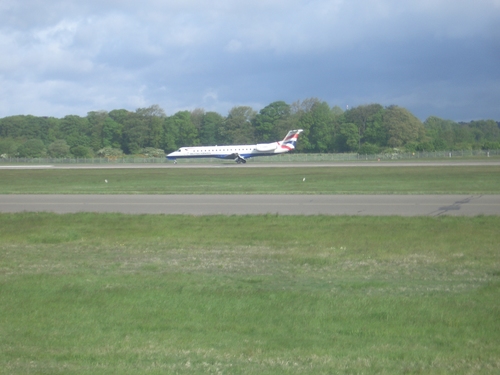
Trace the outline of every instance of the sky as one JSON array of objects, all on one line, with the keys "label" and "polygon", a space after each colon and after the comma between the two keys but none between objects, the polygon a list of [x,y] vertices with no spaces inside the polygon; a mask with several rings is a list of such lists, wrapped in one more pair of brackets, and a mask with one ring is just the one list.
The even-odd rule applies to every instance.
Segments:
[{"label": "sky", "polygon": [[460,122],[487,118],[500,121],[500,0],[140,0],[0,0],[0,117],[26,115],[63,117],[70,114],[84,116],[91,111],[121,109],[134,110],[157,104],[170,116],[181,110],[203,109],[225,115],[235,106],[249,106],[258,111],[274,101],[295,102],[313,97],[344,109],[366,104],[397,105],[406,108],[423,121],[431,115]]}]

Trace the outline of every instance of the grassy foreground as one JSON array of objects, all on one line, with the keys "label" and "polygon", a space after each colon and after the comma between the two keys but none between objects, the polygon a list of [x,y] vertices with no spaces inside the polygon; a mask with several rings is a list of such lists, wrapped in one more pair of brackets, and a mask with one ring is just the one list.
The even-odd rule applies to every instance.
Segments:
[{"label": "grassy foreground", "polygon": [[65,215],[31,214],[0,214],[0,372],[10,374],[112,374],[220,374],[404,374],[490,374],[500,372],[500,217],[449,217],[431,218],[371,217],[215,216],[143,216],[79,214]]},{"label": "grassy foreground", "polygon": [[500,194],[500,166],[493,166],[413,167],[356,167],[266,168],[250,168],[240,167],[218,168],[156,169],[54,170],[0,170],[0,194],[168,194]]}]

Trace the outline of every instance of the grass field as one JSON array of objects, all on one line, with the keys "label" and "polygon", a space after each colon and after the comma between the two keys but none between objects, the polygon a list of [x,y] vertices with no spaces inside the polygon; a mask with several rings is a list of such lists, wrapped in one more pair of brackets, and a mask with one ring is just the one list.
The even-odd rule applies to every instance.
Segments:
[{"label": "grass field", "polygon": [[500,217],[459,218],[344,217],[242,216],[144,216],[78,214],[66,215],[25,213],[0,215],[0,373],[11,374],[433,374],[492,374],[500,372]]},{"label": "grass field", "polygon": [[27,194],[31,193],[52,194],[239,194],[500,194],[500,166],[411,167],[343,167],[327,168],[323,167],[299,168],[238,168],[136,169],[28,170],[0,170],[0,194]]},{"label": "grass field", "polygon": [[[500,374],[500,217],[442,217],[438,218],[289,216],[189,216],[25,213],[0,215],[0,374],[338,374]],[[327,168],[258,168],[69,170],[0,170],[0,194],[38,193],[47,194],[284,194],[500,194],[500,168],[496,166],[427,167]]]}]

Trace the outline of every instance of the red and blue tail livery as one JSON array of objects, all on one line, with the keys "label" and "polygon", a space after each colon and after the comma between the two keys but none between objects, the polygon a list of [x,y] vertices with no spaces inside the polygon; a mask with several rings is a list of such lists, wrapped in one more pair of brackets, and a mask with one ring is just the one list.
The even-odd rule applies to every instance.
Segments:
[{"label": "red and blue tail livery", "polygon": [[289,152],[295,149],[299,135],[303,130],[300,129],[296,130],[290,130],[283,140],[279,142],[268,143],[264,144],[246,145],[207,146],[197,147],[183,147],[178,150],[167,155],[167,159],[175,161],[178,159],[195,158],[210,158],[231,159],[238,163],[246,163],[246,159],[258,156],[271,156]]}]

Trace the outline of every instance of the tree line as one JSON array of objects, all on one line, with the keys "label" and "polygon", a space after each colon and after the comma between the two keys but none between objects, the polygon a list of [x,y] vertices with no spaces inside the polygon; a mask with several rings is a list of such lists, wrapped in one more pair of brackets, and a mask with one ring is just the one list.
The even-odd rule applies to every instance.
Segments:
[{"label": "tree line", "polygon": [[361,105],[344,111],[339,107],[330,105],[316,98],[311,98],[290,104],[280,101],[273,102],[258,112],[247,106],[234,106],[226,116],[201,109],[190,111],[180,111],[168,117],[158,104],[132,111],[123,109],[88,112],[86,117],[68,115],[63,118],[27,116],[22,115],[0,118],[0,156],[5,157],[53,157],[57,158],[118,157],[124,154],[160,157],[183,146],[266,143],[282,139],[289,129],[305,129],[298,143],[297,152],[318,153],[337,153],[350,152],[362,154],[374,154],[396,149],[408,152],[417,151],[465,150],[476,149],[500,149],[500,124],[492,120],[483,120],[460,123],[432,116],[422,122],[406,109],[395,105],[385,107],[379,104]]}]

